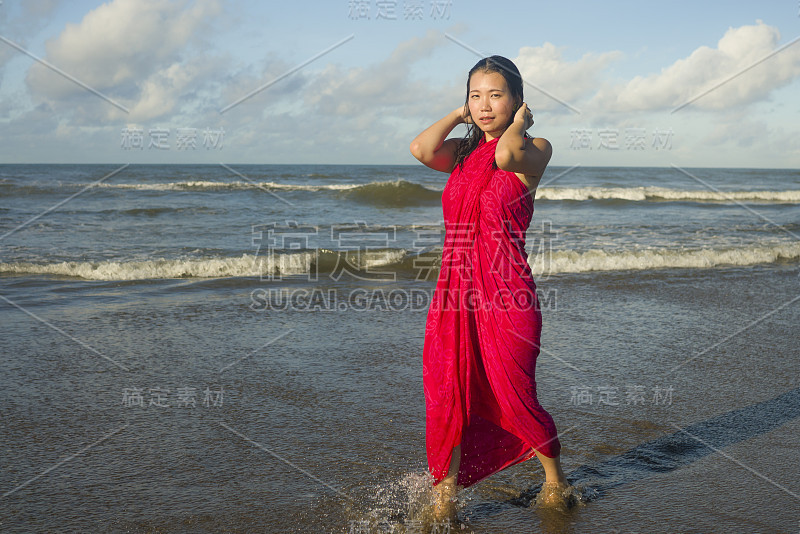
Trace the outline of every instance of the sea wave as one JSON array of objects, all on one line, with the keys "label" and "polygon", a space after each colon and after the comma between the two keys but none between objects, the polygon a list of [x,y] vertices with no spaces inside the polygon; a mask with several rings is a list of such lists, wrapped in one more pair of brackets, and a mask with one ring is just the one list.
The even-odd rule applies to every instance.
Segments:
[{"label": "sea wave", "polygon": [[371,182],[364,184],[291,184],[268,181],[260,182],[241,181],[227,182],[201,181],[189,181],[162,183],[138,183],[102,184],[98,186],[108,189],[115,189],[143,191],[239,191],[292,192],[296,191],[313,192],[328,192],[341,195],[346,199],[365,204],[379,205],[385,207],[399,207],[423,204],[435,204],[441,202],[442,189],[432,189],[407,180],[400,179],[396,180]]},{"label": "sea wave", "polygon": [[261,182],[253,181],[243,181],[221,182],[201,180],[189,181],[158,183],[100,183],[97,187],[109,189],[127,189],[141,191],[176,191],[199,190],[253,190],[257,189],[273,191],[310,191],[333,190],[344,190],[357,188],[362,186],[354,184],[285,184],[268,181]]},{"label": "sea wave", "polygon": [[800,204],[800,190],[768,191],[730,191],[708,190],[685,190],[648,186],[641,187],[564,187],[554,188],[542,187],[537,192],[536,199],[561,201],[568,200],[575,201],[598,200],[623,200],[636,202],[651,201],[659,202],[676,201],[703,202],[755,202]]},{"label": "sea wave", "polygon": [[[35,262],[0,263],[0,273],[49,275],[112,281],[152,279],[257,277],[279,280],[284,276],[325,275],[338,279],[350,270],[366,280],[389,280],[395,277],[422,280],[434,280],[441,260],[441,247],[436,247],[421,253],[415,253],[402,249],[391,248],[366,252],[319,249],[298,252],[263,255],[244,254],[234,257],[159,259],[138,261],[61,262],[57,263]],[[581,251],[567,250],[529,256],[529,263],[535,276],[599,271],[654,270],[673,268],[700,269],[730,266],[745,266],[800,261],[800,242],[774,245],[687,249],[660,248],[637,250],[615,250],[592,249]]]},{"label": "sea wave", "polygon": [[[1,184],[8,194],[37,194],[60,191],[64,187],[84,188],[93,187],[109,190],[160,191],[217,191],[312,192],[332,192],[357,202],[399,206],[440,202],[444,184],[440,187],[433,187],[402,179],[356,184],[337,183],[317,184],[280,183],[272,181],[239,180],[235,181],[192,180],[169,182],[147,183],[56,184],[48,186],[40,184]],[[549,187],[543,186],[537,189],[535,199],[541,201],[586,201],[605,200],[635,202],[754,203],[800,204],[800,190],[740,190],[726,191],[707,189],[677,189],[654,186],[620,187],[587,186],[583,187]]]},{"label": "sea wave", "polygon": [[800,261],[800,242],[767,246],[751,246],[690,249],[672,249],[662,248],[622,251],[610,251],[599,249],[583,251],[558,251],[551,254],[528,259],[535,274],[552,273],[577,273],[597,271],[648,270],[672,268],[702,269],[729,266],[745,266]]},{"label": "sea wave", "polygon": [[[620,200],[634,202],[711,202],[724,203],[747,202],[790,204],[800,203],[800,190],[747,190],[725,191],[705,189],[695,190],[674,189],[652,186],[626,187],[588,187],[542,187],[536,190],[536,200],[555,201]],[[260,189],[270,191],[328,191],[345,192],[352,200],[385,203],[403,203],[439,201],[443,189],[427,187],[410,181],[400,179],[392,181],[381,181],[364,184],[284,184],[273,182],[239,182],[190,181],[153,184],[100,184],[101,187],[125,189],[148,190],[245,190]]]}]

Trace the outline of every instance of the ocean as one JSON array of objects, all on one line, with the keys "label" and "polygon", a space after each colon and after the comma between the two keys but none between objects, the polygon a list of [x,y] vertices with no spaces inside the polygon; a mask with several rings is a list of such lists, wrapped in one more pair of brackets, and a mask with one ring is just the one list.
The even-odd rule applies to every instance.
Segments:
[{"label": "ocean", "polygon": [[65,531],[128,532],[789,532],[800,532],[800,366],[797,332],[800,314],[800,171],[769,169],[551,167],[542,178],[526,243],[543,310],[542,350],[537,365],[538,395],[559,429],[564,468],[580,502],[566,513],[542,510],[532,504],[544,475],[535,459],[510,468],[465,491],[460,500],[458,525],[431,524],[419,519],[427,494],[421,355],[426,314],[435,285],[444,234],[440,197],[448,176],[417,165],[0,165],[0,311],[3,357],[0,361],[0,532]]}]

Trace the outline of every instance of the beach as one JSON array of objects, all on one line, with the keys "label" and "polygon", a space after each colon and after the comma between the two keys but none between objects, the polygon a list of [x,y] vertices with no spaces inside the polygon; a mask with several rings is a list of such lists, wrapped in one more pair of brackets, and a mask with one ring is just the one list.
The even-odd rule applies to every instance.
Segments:
[{"label": "beach", "polygon": [[[4,358],[0,362],[0,531],[207,532],[413,532],[426,487],[425,418],[421,360],[426,314],[435,283],[443,233],[440,196],[447,176],[419,166],[303,165],[1,165],[0,170],[0,312]],[[537,394],[559,429],[564,469],[581,502],[564,514],[531,507],[544,475],[537,461],[525,462],[490,477],[462,494],[455,532],[797,532],[800,524],[800,367],[796,329],[800,321],[800,171],[775,169],[551,168],[543,177],[526,243],[543,310],[542,346],[537,365]]]}]

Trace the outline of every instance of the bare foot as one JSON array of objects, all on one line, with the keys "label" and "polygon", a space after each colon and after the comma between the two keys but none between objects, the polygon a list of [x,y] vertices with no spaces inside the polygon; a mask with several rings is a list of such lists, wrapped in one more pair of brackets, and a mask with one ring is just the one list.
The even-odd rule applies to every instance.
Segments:
[{"label": "bare foot", "polygon": [[454,500],[456,495],[463,487],[455,484],[447,480],[443,480],[434,487],[433,517],[434,521],[455,521],[457,509]]},{"label": "bare foot", "polygon": [[541,490],[537,496],[536,501],[537,505],[548,508],[556,508],[566,510],[574,504],[574,499],[568,491],[570,487],[568,483],[560,482],[544,482]]}]

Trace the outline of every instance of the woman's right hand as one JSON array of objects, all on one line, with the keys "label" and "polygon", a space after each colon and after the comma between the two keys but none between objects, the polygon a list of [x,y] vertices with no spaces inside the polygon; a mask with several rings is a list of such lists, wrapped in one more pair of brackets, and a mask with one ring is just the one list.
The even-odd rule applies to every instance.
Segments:
[{"label": "woman's right hand", "polygon": [[471,116],[467,105],[462,105],[464,106],[460,106],[453,111],[459,118],[460,123],[473,124],[473,121]]}]

